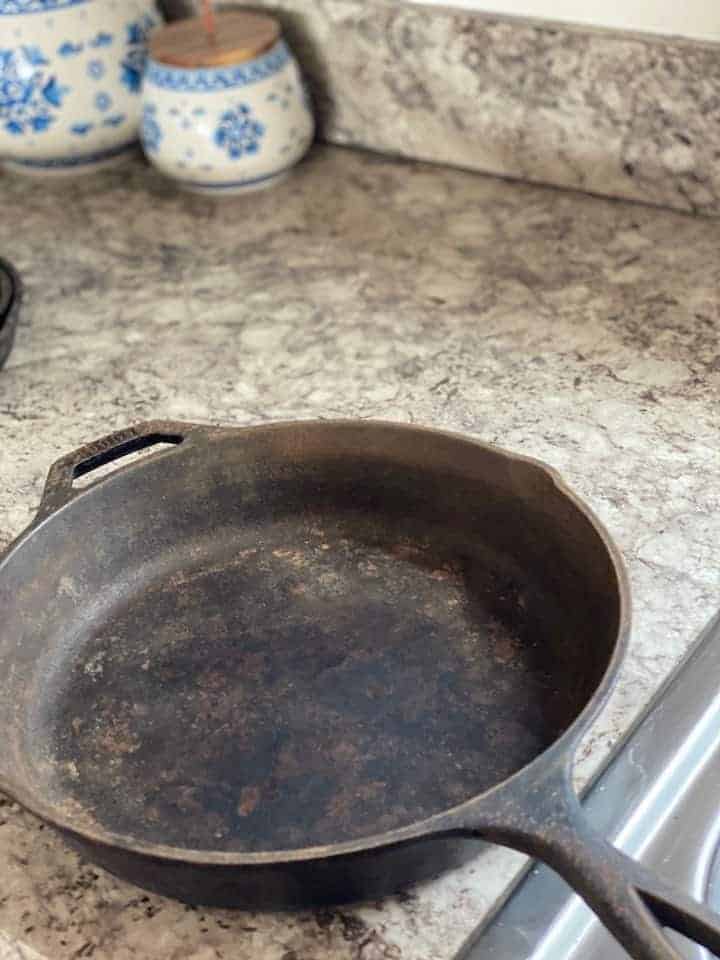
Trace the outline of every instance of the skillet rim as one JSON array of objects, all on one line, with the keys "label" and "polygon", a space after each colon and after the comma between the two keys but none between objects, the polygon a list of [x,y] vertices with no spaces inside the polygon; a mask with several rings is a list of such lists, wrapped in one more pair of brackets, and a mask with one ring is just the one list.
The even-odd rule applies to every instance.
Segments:
[{"label": "skillet rim", "polygon": [[[396,846],[427,837],[462,832],[463,816],[478,804],[509,788],[513,782],[545,767],[555,756],[564,756],[566,768],[571,769],[576,746],[607,702],[627,649],[631,620],[631,597],[628,573],[619,549],[596,514],[568,485],[557,470],[540,459],[515,452],[467,434],[411,423],[371,418],[317,418],[259,422],[247,426],[163,420],[141,421],[129,429],[134,433],[143,434],[171,432],[185,434],[189,440],[193,433],[238,435],[254,431],[336,427],[377,427],[442,438],[486,451],[535,470],[550,480],[553,486],[590,524],[605,550],[615,576],[619,615],[613,651],[600,681],[585,706],[564,732],[527,764],[483,792],[431,816],[392,830],[333,844],[281,850],[247,852],[196,849],[139,841],[128,835],[115,833],[102,827],[89,828],[21,784],[16,786],[0,771],[0,791],[44,822],[83,843],[179,866],[230,868],[274,867],[343,857]],[[165,450],[117,468],[111,473],[73,493],[63,504],[45,512],[42,500],[34,519],[0,555],[0,577],[7,562],[32,536],[66,508],[90,494],[94,488],[127,471],[136,471],[152,460],[172,456],[175,450]],[[74,455],[69,453],[50,467],[50,476],[57,466],[68,462]]]}]

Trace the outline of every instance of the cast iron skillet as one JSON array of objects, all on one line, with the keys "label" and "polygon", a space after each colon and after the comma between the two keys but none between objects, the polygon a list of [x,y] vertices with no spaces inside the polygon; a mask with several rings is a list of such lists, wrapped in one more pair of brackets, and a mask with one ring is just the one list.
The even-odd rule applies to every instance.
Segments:
[{"label": "cast iron skillet", "polygon": [[[450,434],[387,423],[328,421],[231,429],[172,423],[146,423],[95,442],[52,467],[37,518],[0,561],[1,788],[58,829],[89,858],[139,885],[201,903],[287,906],[380,895],[470,857],[480,837],[542,858],[574,886],[635,960],[681,960],[661,926],[665,924],[720,953],[718,918],[617,851],[587,825],[571,785],[572,754],[613,684],[629,627],[628,588],[619,555],[601,525],[549,469],[540,463]],[[72,481],[131,452],[171,444],[79,490]]]}]

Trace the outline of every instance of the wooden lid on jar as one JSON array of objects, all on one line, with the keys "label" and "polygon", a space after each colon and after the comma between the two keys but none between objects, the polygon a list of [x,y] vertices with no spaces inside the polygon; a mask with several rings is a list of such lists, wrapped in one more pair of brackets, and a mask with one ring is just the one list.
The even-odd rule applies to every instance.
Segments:
[{"label": "wooden lid on jar", "polygon": [[233,65],[254,59],[272,47],[280,37],[280,24],[268,15],[243,11],[225,11],[215,14],[215,34],[209,34],[203,19],[198,17],[177,21],[159,28],[153,32],[150,42],[150,53],[153,60],[165,64],[189,68],[200,68]]}]

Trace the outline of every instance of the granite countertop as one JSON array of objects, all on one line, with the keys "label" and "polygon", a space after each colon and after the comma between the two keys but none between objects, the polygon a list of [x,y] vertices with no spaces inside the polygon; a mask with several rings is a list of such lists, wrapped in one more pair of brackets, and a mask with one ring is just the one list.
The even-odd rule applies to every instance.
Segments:
[{"label": "granite countertop", "polygon": [[[557,468],[604,520],[629,562],[635,608],[631,648],[615,695],[584,748],[578,772],[585,777],[656,689],[718,604],[720,580],[720,456],[717,445],[720,386],[720,223],[675,213],[330,148],[318,148],[288,182],[270,192],[223,203],[182,195],[137,161],[85,181],[37,182],[0,178],[3,200],[0,250],[20,267],[27,292],[15,350],[0,377],[0,547],[8,543],[34,515],[46,471],[52,460],[90,439],[138,420],[160,417],[243,424],[281,418],[353,416],[390,418],[452,428],[542,458]],[[447,960],[523,861],[514,854],[490,847],[467,867],[392,900],[315,913],[268,915],[194,909],[151,896],[81,862],[33,818],[6,802],[0,811],[0,958],[127,960]]]}]

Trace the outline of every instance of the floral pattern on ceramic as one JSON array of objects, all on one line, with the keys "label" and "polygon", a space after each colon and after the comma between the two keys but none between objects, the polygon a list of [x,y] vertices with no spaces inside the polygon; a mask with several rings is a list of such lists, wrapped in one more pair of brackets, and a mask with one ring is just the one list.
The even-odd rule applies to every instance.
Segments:
[{"label": "floral pattern on ceramic", "polygon": [[265,131],[263,124],[254,119],[251,107],[245,103],[241,103],[236,106],[224,112],[215,131],[214,138],[216,145],[225,150],[231,159],[237,159],[246,154],[254,154],[258,152],[260,141]]},{"label": "floral pattern on ceramic", "polygon": [[167,90],[190,93],[215,92],[246,86],[278,74],[290,61],[291,55],[286,44],[281,40],[267,53],[255,59],[239,65],[215,68],[189,69],[165,65],[152,60],[148,64],[147,76],[149,84]]},{"label": "floral pattern on ceramic", "polygon": [[69,41],[66,41],[60,45],[57,51],[60,56],[65,57],[70,57],[78,55],[82,52],[84,48],[83,44],[75,44]]},{"label": "floral pattern on ceramic", "polygon": [[147,16],[128,25],[126,33],[126,49],[121,66],[121,81],[131,93],[139,93],[141,88],[142,80],[147,58],[146,51],[146,39],[154,24],[153,18]]},{"label": "floral pattern on ceramic", "polygon": [[89,46],[94,48],[110,46],[113,42],[113,35],[100,31],[96,36],[89,41]]},{"label": "floral pattern on ceramic", "polygon": [[93,59],[88,62],[86,70],[88,77],[93,80],[100,80],[105,74],[105,66],[102,60],[97,59]]},{"label": "floral pattern on ceramic", "polygon": [[[151,29],[161,21],[154,0],[0,0],[0,159],[6,166],[29,172],[53,172],[91,168],[132,148],[137,139],[141,110],[140,92],[146,56],[146,39]],[[53,17],[37,16],[52,11]]]},{"label": "floral pattern on ceramic", "polygon": [[189,69],[149,61],[143,84],[144,115],[150,123],[141,130],[141,141],[152,163],[187,189],[211,193],[237,192],[266,185],[286,173],[307,151],[314,133],[314,121],[298,66],[284,41],[280,40],[268,52],[241,65],[213,68]]},{"label": "floral pattern on ceramic", "polygon": [[148,104],[144,106],[141,130],[142,143],[145,150],[148,154],[156,153],[160,145],[163,135],[162,131],[156,119],[156,108],[152,105]]},{"label": "floral pattern on ceramic", "polygon": [[67,7],[80,5],[89,1],[87,0],[0,0],[0,16],[7,14],[51,12]]},{"label": "floral pattern on ceramic", "polygon": [[56,114],[67,91],[58,82],[56,78],[47,72],[48,62],[38,47],[28,45],[15,49],[0,49],[0,120],[6,133],[14,137],[29,133],[41,133],[49,128],[56,118]]}]

